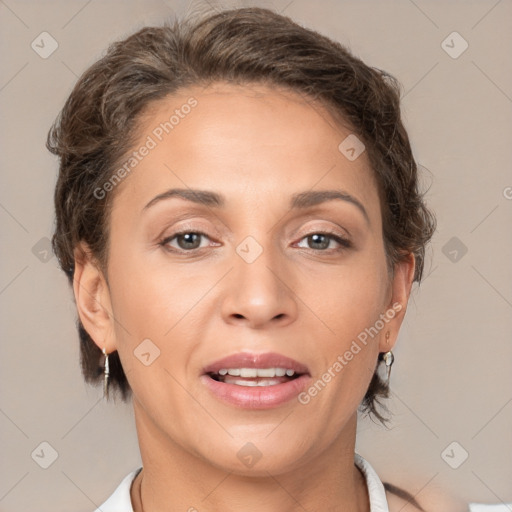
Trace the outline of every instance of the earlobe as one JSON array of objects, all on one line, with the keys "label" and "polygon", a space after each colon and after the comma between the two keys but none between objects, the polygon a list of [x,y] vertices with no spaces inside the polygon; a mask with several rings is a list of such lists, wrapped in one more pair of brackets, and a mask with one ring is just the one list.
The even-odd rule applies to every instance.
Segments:
[{"label": "earlobe", "polygon": [[73,282],[73,288],[77,309],[82,325],[96,344],[101,349],[106,348],[108,354],[115,350],[115,341],[112,335],[112,311],[109,290],[103,273],[91,252],[83,242],[74,252],[75,260],[75,268]]}]

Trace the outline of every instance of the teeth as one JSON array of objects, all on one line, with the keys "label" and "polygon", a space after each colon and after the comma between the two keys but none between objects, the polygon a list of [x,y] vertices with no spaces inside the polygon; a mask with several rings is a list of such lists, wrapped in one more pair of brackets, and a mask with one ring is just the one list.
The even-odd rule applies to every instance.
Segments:
[{"label": "teeth", "polygon": [[263,379],[258,381],[244,380],[238,380],[238,379],[231,382],[230,383],[230,384],[234,384],[236,385],[249,387],[262,386],[270,386],[277,385],[281,383],[279,380],[275,379]]},{"label": "teeth", "polygon": [[291,369],[281,368],[238,368],[234,369],[220,369],[218,372],[219,375],[224,376],[228,374],[232,376],[238,376],[246,378],[266,377],[267,378],[282,377],[286,375],[290,377],[294,375],[295,371]]},{"label": "teeth", "polygon": [[240,376],[245,378],[256,377],[258,376],[258,370],[253,368],[242,368],[239,370],[239,374]]}]

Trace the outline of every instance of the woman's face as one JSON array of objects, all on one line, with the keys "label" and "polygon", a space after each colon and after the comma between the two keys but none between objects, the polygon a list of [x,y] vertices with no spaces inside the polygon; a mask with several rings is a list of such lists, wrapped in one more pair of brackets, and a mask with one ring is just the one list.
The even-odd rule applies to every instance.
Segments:
[{"label": "woman's face", "polygon": [[[94,337],[99,346],[118,351],[132,389],[139,434],[194,455],[228,471],[275,474],[306,463],[354,430],[356,411],[374,372],[378,352],[388,350],[395,341],[409,292],[413,263],[396,266],[394,279],[388,274],[383,243],[381,213],[376,183],[363,148],[349,131],[341,127],[317,104],[307,103],[298,94],[259,85],[241,87],[220,83],[206,89],[190,88],[155,104],[144,119],[137,152],[115,189],[111,220],[107,295],[101,299],[113,316]],[[271,368],[296,369],[293,379]],[[247,358],[216,363],[223,358],[242,354]],[[234,376],[237,368],[253,368]],[[263,371],[253,378],[255,366]],[[251,470],[250,459],[259,459]]]}]

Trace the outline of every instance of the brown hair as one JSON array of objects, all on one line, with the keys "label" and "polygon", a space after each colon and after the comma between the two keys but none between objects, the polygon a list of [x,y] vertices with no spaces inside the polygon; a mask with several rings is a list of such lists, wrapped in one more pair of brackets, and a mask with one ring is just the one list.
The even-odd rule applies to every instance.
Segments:
[{"label": "brown hair", "polygon": [[[59,263],[72,283],[74,272],[74,249],[80,241],[86,242],[104,270],[107,262],[109,214],[114,192],[100,199],[94,194],[113,174],[118,164],[135,143],[140,119],[152,103],[188,86],[209,84],[220,81],[243,84],[259,82],[287,88],[301,94],[307,102],[316,101],[349,126],[364,144],[379,187],[383,220],[383,234],[389,269],[409,252],[416,258],[415,280],[420,282],[423,270],[425,247],[435,230],[435,219],[426,207],[418,187],[417,168],[400,114],[400,84],[385,71],[370,67],[354,56],[342,45],[268,9],[251,7],[229,10],[186,19],[159,27],[145,27],[124,40],[111,44],[104,56],[82,74],[48,135],[47,148],[61,159],[55,194],[56,226],[52,241]],[[100,350],[78,320],[82,371],[87,382],[96,383],[101,379]],[[377,374],[378,362],[375,373],[362,403],[362,409],[385,421],[375,407],[379,396],[388,396],[388,387]],[[110,381],[126,400],[131,391],[117,353],[110,354]]]}]

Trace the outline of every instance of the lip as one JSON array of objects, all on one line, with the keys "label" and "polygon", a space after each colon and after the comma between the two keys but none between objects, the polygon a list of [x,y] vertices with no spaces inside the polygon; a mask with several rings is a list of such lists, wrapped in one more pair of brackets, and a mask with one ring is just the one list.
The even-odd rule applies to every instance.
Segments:
[{"label": "lip", "polygon": [[265,387],[246,387],[233,384],[228,384],[217,381],[205,374],[200,377],[203,383],[214,396],[229,405],[244,409],[258,410],[278,407],[288,402],[305,390],[311,379],[310,375],[304,374],[294,379],[284,383]]},{"label": "lip", "polygon": [[217,373],[221,369],[244,368],[288,368],[293,370],[298,374],[309,374],[308,367],[290,358],[280,354],[271,352],[258,354],[257,353],[241,352],[216,361],[208,365],[203,369],[203,373]]},{"label": "lip", "polygon": [[[229,405],[244,409],[268,409],[278,407],[288,402],[304,391],[311,379],[307,366],[283,355],[275,353],[269,353],[257,354],[245,352],[232,355],[216,361],[206,366],[200,378],[202,382],[217,399]],[[299,376],[286,382],[270,386],[262,386],[248,387],[217,381],[211,378],[207,373],[217,373],[220,369],[241,368],[277,368],[293,369]]]}]

